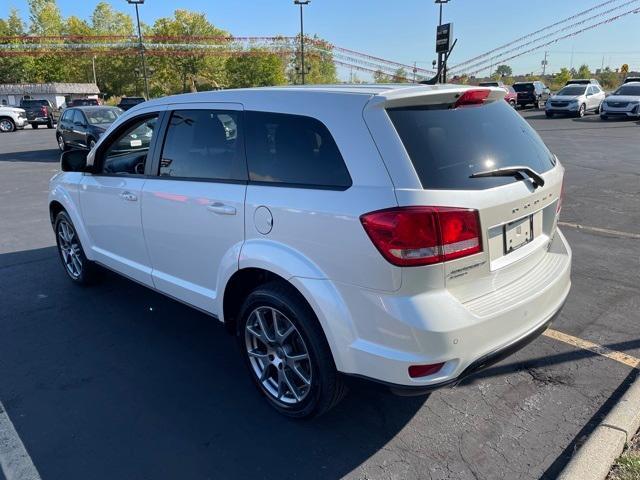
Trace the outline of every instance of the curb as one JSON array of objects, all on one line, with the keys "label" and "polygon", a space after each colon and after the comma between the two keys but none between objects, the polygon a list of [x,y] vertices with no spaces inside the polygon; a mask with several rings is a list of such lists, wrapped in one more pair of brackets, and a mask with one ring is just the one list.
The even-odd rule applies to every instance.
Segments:
[{"label": "curb", "polygon": [[626,443],[633,437],[640,427],[640,376],[638,376],[612,410],[593,431],[586,441],[574,455],[559,476],[559,480],[605,480],[613,464],[622,452]]}]

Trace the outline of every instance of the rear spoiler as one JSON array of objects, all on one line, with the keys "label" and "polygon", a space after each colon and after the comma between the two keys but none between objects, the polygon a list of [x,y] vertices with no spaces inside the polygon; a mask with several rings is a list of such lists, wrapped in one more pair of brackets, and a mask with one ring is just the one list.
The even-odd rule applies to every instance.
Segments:
[{"label": "rear spoiler", "polygon": [[440,105],[453,107],[466,92],[473,91],[488,91],[489,93],[483,103],[489,103],[504,99],[506,93],[505,89],[498,87],[482,87],[459,85],[439,84],[431,86],[417,85],[413,87],[392,90],[375,95],[369,102],[370,107],[382,104],[382,108],[413,107],[435,105]]}]

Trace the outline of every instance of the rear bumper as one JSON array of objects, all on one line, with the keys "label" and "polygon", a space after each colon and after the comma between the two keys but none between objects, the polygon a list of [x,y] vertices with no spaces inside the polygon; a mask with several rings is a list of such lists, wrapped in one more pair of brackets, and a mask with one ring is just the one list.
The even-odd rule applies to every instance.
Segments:
[{"label": "rear bumper", "polygon": [[525,347],[539,337],[555,320],[561,313],[562,306],[545,323],[537,327],[511,343],[503,346],[479,358],[469,365],[458,377],[439,383],[433,384],[426,386],[410,386],[388,383],[362,376],[355,375],[353,376],[366,381],[375,383],[387,388],[393,393],[400,396],[415,396],[427,394],[435,390],[449,386],[454,386],[460,382],[476,373],[489,367],[510,356]]},{"label": "rear bumper", "polygon": [[[520,348],[540,334],[561,309],[570,290],[571,251],[562,233],[557,229],[544,260],[521,277],[505,286],[479,298],[463,302],[446,289],[435,289],[405,296],[398,292],[384,293],[367,290],[354,286],[331,284],[339,296],[328,299],[327,280],[299,279],[299,284],[315,310],[326,333],[338,370],[347,375],[369,379],[388,385],[396,392],[404,391],[421,393],[453,383]],[[444,363],[440,371],[430,376],[412,379],[408,373],[409,366]],[[323,298],[322,303],[314,303],[314,298]]]}]

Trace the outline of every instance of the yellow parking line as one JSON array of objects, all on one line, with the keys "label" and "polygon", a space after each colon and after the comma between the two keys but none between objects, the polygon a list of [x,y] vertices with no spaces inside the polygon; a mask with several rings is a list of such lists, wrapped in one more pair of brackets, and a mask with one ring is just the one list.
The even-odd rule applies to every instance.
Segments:
[{"label": "yellow parking line", "polygon": [[606,357],[633,368],[640,368],[640,359],[634,357],[622,352],[616,351],[583,339],[569,335],[553,329],[548,329],[542,334],[545,336],[581,349],[587,350],[599,355]]}]

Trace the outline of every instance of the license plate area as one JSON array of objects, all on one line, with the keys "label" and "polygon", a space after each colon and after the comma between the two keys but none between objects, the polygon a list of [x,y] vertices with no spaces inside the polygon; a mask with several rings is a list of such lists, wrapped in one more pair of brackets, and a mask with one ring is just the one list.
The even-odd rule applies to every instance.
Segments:
[{"label": "license plate area", "polygon": [[503,226],[504,249],[503,254],[506,255],[518,249],[532,241],[534,232],[533,223],[533,215],[528,216],[513,222],[508,223]]}]

